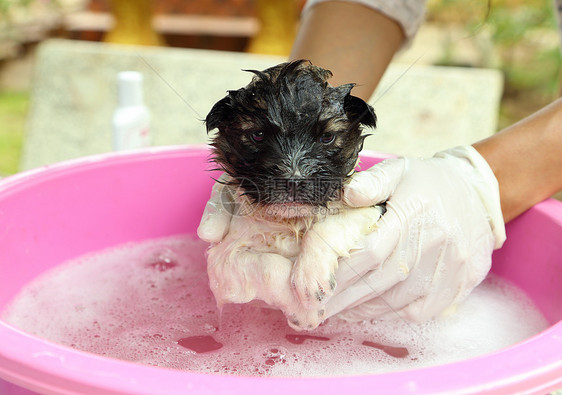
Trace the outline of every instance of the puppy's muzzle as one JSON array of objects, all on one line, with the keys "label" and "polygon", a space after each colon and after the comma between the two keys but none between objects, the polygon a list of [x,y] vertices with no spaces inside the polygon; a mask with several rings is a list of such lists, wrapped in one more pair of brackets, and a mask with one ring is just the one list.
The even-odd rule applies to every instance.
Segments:
[{"label": "puppy's muzzle", "polygon": [[309,177],[307,178],[271,178],[266,186],[266,198],[263,203],[266,204],[281,204],[285,203],[294,204],[303,204],[324,206],[330,201],[340,200],[343,180],[339,178]]}]

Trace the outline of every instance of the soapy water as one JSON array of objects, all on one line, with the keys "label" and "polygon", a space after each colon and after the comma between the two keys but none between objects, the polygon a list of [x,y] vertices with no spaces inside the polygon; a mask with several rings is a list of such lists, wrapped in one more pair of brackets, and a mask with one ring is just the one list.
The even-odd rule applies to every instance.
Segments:
[{"label": "soapy water", "polygon": [[66,346],[114,358],[170,368],[221,374],[271,376],[330,376],[378,373],[448,363],[495,351],[530,337],[548,327],[548,323],[525,294],[499,277],[490,275],[452,315],[422,324],[411,324],[397,318],[350,323],[333,317],[312,332],[296,332],[289,328],[282,313],[255,303],[225,306],[220,314],[217,308],[207,280],[205,254],[207,244],[187,236],[175,236],[134,244],[129,244],[82,257],[55,267],[26,286],[1,315],[3,320],[27,332]]}]

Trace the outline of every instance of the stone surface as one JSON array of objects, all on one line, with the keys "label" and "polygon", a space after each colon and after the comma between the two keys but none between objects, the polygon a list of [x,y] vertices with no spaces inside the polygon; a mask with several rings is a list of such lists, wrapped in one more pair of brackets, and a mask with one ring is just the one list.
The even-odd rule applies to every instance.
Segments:
[{"label": "stone surface", "polygon": [[[111,117],[116,104],[116,73],[123,70],[134,70],[142,72],[145,78],[145,100],[153,118],[151,131],[154,145],[200,144],[208,141],[203,120],[214,103],[225,96],[227,90],[240,88],[249,82],[251,75],[240,70],[253,68],[262,69],[281,62],[284,58],[240,53],[145,47],[118,46],[80,41],[51,40],[43,43],[38,50],[33,81],[32,99],[21,168],[27,169],[67,159],[111,150]],[[392,64],[370,102],[374,107],[379,119],[379,129],[366,140],[366,149],[406,155],[426,156],[442,149],[457,145],[470,143],[490,135],[495,131],[502,84],[501,73],[492,70]]]},{"label": "stone surface", "polygon": [[408,66],[401,64],[392,64],[383,78],[377,90],[369,101],[373,105],[379,121],[377,131],[366,140],[365,148],[401,155],[430,156],[437,151],[459,145],[469,144],[492,135],[496,130],[503,81],[500,73],[496,70],[429,66]]}]

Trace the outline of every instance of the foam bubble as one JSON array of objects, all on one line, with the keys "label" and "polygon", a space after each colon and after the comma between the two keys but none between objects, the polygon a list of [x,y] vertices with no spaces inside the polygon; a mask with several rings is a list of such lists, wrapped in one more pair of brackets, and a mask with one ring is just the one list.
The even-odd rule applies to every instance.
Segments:
[{"label": "foam bubble", "polygon": [[208,285],[205,257],[206,244],[186,235],[122,246],[90,255],[58,266],[26,286],[1,315],[5,321],[30,333],[70,347],[115,358],[143,363],[148,365],[223,374],[269,376],[327,376],[379,373],[446,363],[488,353],[521,341],[545,329],[549,325],[525,294],[501,278],[490,275],[452,315],[421,324],[414,324],[396,319],[375,320],[352,323],[333,318],[312,332],[296,333],[289,328],[282,313],[259,304],[225,305],[220,315]]}]

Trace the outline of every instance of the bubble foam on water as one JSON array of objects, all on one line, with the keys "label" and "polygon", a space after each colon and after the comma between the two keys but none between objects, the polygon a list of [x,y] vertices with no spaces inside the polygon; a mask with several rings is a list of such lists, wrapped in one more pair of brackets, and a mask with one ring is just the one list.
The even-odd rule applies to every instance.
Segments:
[{"label": "bubble foam on water", "polygon": [[208,244],[187,236],[177,236],[127,245],[85,256],[54,268],[26,286],[2,314],[5,321],[30,333],[70,347],[119,359],[172,368],[223,374],[269,376],[330,376],[377,373],[447,363],[491,352],[521,341],[548,327],[548,323],[522,292],[499,277],[490,275],[452,315],[421,324],[413,324],[397,319],[374,320],[354,323],[332,318],[312,332],[296,333],[289,328],[282,313],[257,303],[241,305],[225,305],[220,316],[209,288],[204,254]]}]

